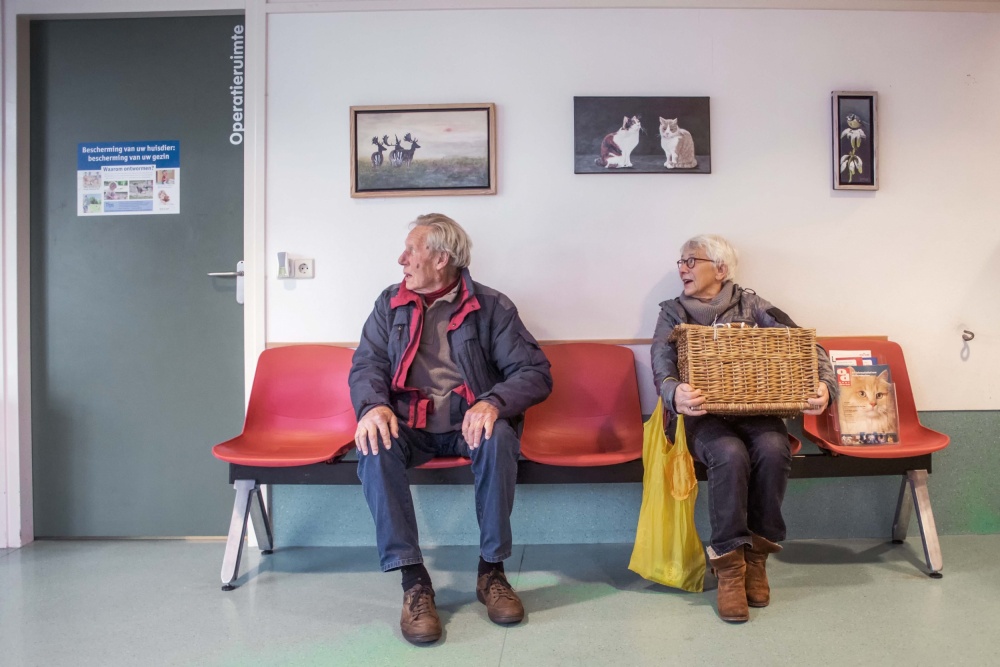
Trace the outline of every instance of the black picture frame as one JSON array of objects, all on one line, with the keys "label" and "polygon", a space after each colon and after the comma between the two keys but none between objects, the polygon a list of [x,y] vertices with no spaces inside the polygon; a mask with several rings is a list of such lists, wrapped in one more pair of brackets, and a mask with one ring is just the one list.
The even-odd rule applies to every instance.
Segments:
[{"label": "black picture frame", "polygon": [[868,91],[855,92],[849,91],[835,91],[831,93],[833,157],[833,189],[838,190],[879,190],[878,176],[879,160],[878,97],[876,92]]},{"label": "black picture frame", "polygon": [[[574,100],[574,174],[640,173],[677,174],[711,174],[711,150],[710,97],[626,97],[576,96]],[[693,143],[693,156],[697,164],[692,167],[683,162],[672,160],[667,154],[660,131],[661,119],[676,120],[679,129],[670,134],[675,138],[683,130]],[[631,151],[617,147],[613,143],[614,134],[636,118],[639,120],[638,141]],[[674,143],[673,155],[679,154]]]}]

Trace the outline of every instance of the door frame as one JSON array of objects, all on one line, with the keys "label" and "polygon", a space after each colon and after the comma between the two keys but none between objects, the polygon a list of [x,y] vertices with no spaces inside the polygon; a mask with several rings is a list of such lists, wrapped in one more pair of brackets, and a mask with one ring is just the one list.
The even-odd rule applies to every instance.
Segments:
[{"label": "door frame", "polygon": [[248,396],[258,355],[264,349],[266,328],[265,259],[266,0],[0,0],[2,23],[0,50],[4,55],[0,99],[3,115],[0,130],[0,213],[3,225],[0,240],[0,347],[3,405],[0,415],[0,548],[21,547],[34,540],[31,431],[30,250],[29,165],[30,147],[29,22],[34,19],[131,18],[210,15],[243,12],[245,29],[244,172],[244,269],[246,273],[244,315],[244,397]]}]

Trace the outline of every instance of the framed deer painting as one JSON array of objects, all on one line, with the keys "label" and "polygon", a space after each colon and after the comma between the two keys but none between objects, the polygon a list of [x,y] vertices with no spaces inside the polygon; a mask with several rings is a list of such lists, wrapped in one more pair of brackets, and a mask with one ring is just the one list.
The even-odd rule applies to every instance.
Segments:
[{"label": "framed deer painting", "polygon": [[496,134],[495,103],[469,104],[371,106],[351,106],[351,196],[355,198],[440,195],[496,195]]}]

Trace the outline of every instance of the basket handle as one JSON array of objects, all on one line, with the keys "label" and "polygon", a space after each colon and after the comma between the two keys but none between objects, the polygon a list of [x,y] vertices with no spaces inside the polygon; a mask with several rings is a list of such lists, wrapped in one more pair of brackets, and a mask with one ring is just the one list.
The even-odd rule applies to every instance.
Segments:
[{"label": "basket handle", "polygon": [[[714,330],[713,334],[713,340],[718,341],[718,329],[723,328],[734,328],[733,323],[732,322],[726,323],[717,323],[718,314],[711,325]],[[755,325],[752,327],[748,326],[746,322],[739,322],[737,328],[743,329],[748,328],[759,328]]]}]

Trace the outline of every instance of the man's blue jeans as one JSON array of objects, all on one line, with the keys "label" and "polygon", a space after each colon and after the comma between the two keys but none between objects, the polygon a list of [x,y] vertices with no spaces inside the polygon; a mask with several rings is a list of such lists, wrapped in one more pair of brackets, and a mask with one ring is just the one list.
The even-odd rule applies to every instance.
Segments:
[{"label": "man's blue jeans", "polygon": [[[684,416],[687,441],[693,456],[707,467],[708,503],[712,534],[710,544],[717,557],[752,542],[751,532],[773,542],[779,542],[786,537],[786,527],[780,510],[791,469],[791,455],[786,425],[780,418],[767,416],[723,417],[710,414],[696,417]],[[672,419],[667,436],[672,438],[676,419]]]},{"label": "man's blue jeans", "polygon": [[374,519],[381,567],[384,572],[423,561],[418,540],[418,528],[406,470],[426,462],[437,456],[466,456],[471,458],[475,484],[476,511],[480,530],[481,556],[487,562],[501,562],[512,554],[512,539],[510,517],[513,507],[520,443],[516,433],[507,420],[498,420],[494,425],[492,437],[481,442],[478,448],[471,451],[460,431],[434,435],[399,423],[399,438],[392,438],[392,447],[387,451],[379,444],[379,454],[359,454],[358,473],[366,499]]}]

